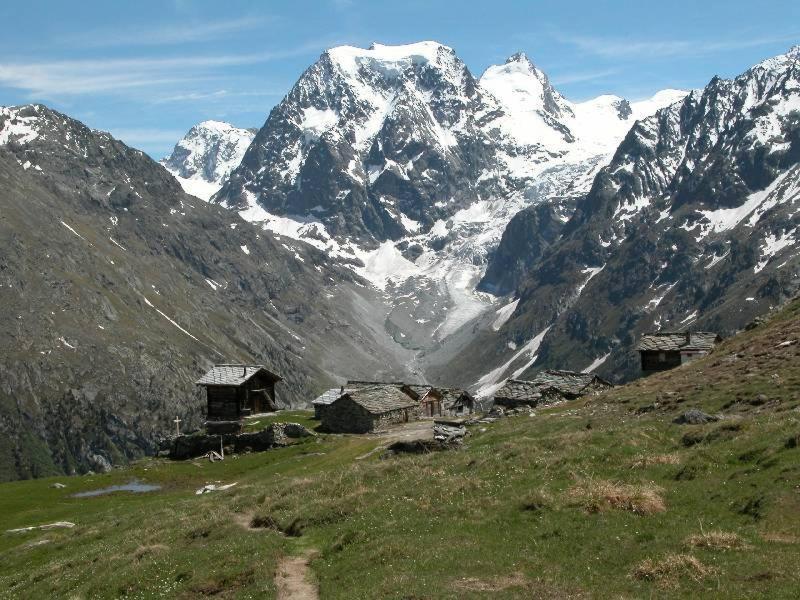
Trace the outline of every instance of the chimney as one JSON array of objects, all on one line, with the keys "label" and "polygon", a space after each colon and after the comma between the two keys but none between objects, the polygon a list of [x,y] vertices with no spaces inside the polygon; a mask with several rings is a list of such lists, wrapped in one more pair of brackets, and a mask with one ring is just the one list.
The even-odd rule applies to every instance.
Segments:
[{"label": "chimney", "polygon": [[246,376],[247,368],[246,366],[243,366],[243,375],[241,376],[245,377]]},{"label": "chimney", "polygon": [[340,393],[343,394],[345,390],[345,386],[341,384]]}]

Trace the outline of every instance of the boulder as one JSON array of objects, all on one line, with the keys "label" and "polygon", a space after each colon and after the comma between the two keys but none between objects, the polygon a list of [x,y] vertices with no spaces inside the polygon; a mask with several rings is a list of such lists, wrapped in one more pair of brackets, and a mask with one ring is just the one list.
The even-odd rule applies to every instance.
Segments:
[{"label": "boulder", "polygon": [[105,457],[99,454],[90,454],[87,456],[87,460],[93,471],[100,473],[106,473],[112,470],[112,466],[109,460]]},{"label": "boulder", "polygon": [[466,429],[463,425],[457,426],[441,423],[434,423],[433,430],[433,436],[434,440],[445,444],[454,442],[459,443],[468,433]]},{"label": "boulder", "polygon": [[304,426],[300,424],[296,423],[285,423],[283,429],[286,436],[290,438],[299,438],[316,436],[316,434],[308,429]]},{"label": "boulder", "polygon": [[705,413],[697,409],[691,409],[676,417],[673,421],[673,423],[680,424],[688,424],[695,425],[718,421],[719,417]]}]

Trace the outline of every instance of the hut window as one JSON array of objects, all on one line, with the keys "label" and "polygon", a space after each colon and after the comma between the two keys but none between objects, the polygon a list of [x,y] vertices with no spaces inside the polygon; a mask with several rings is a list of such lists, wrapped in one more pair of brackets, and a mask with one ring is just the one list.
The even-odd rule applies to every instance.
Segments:
[{"label": "hut window", "polygon": [[664,352],[659,352],[658,358],[659,362],[665,362],[666,360],[666,353]]}]

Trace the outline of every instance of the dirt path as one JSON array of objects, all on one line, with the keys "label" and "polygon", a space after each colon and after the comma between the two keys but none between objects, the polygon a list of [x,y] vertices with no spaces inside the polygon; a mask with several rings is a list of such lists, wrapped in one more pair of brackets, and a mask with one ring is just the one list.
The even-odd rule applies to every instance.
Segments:
[{"label": "dirt path", "polygon": [[278,600],[318,600],[319,596],[316,585],[310,581],[309,562],[313,556],[314,552],[306,552],[305,555],[285,557],[279,562],[275,579]]}]

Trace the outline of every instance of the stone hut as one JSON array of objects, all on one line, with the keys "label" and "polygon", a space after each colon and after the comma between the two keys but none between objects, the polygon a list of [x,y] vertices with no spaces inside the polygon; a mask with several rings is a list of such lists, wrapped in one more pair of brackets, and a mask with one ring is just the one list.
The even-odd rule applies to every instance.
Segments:
[{"label": "stone hut", "polygon": [[590,373],[581,373],[572,371],[547,369],[541,372],[531,382],[546,396],[553,396],[557,399],[571,400],[586,395],[594,395],[611,388],[613,384],[598,376]]},{"label": "stone hut", "polygon": [[275,386],[283,378],[260,365],[218,364],[213,367],[195,383],[205,389],[207,401],[207,418],[209,422],[222,421],[237,421],[247,416],[277,409]]},{"label": "stone hut", "polygon": [[495,393],[494,400],[494,404],[508,408],[514,408],[525,405],[534,407],[540,404],[542,400],[542,394],[536,385],[529,381],[510,379]]},{"label": "stone hut", "polygon": [[571,400],[586,395],[593,395],[614,387],[611,383],[594,374],[560,370],[546,370],[539,373],[532,381],[514,380],[509,380],[495,393],[494,404],[511,408],[525,405],[533,407],[566,400]]},{"label": "stone hut", "polygon": [[413,398],[393,384],[379,384],[347,389],[322,412],[322,429],[335,433],[365,433],[382,430],[394,424],[407,422],[419,419],[421,412],[419,401]]},{"label": "stone hut", "polygon": [[674,368],[708,354],[722,339],[718,334],[711,332],[691,331],[683,332],[666,332],[650,333],[643,335],[637,346],[637,350],[640,354],[642,371],[645,375]]}]

